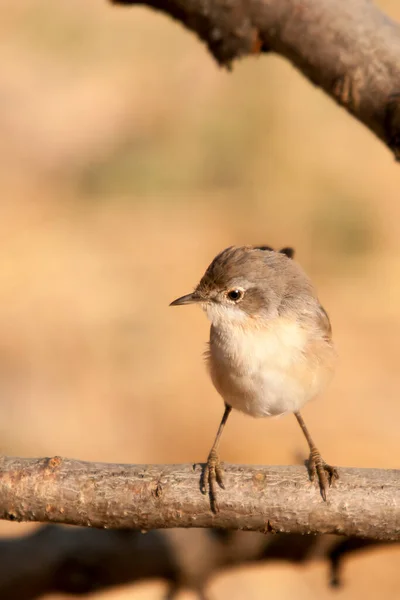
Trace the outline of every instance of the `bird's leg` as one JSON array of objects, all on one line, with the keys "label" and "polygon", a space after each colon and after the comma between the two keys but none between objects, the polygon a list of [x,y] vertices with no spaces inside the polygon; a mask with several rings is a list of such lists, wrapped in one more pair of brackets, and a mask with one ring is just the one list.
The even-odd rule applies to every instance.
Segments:
[{"label": "bird's leg", "polygon": [[311,437],[303,419],[299,412],[294,412],[295,416],[306,438],[310,451],[310,455],[308,463],[308,467],[311,481],[315,480],[315,474],[317,474],[322,498],[326,501],[329,487],[336,478],[337,480],[339,476],[336,468],[329,465],[323,460]]},{"label": "bird's leg", "polygon": [[205,494],[209,492],[210,497],[211,509],[214,513],[218,513],[217,492],[216,483],[224,490],[223,472],[217,452],[220,439],[225,425],[232,409],[229,405],[225,404],[225,410],[221,421],[212,447],[208,457],[207,462],[202,473],[200,485],[202,493]]}]

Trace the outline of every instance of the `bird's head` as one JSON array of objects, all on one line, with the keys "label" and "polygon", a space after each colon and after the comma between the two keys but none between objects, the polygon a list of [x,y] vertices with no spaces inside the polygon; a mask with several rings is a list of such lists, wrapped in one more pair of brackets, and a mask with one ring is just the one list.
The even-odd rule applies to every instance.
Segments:
[{"label": "bird's head", "polygon": [[285,299],[294,294],[312,290],[309,280],[297,264],[292,261],[293,250],[287,247],[278,252],[267,246],[242,246],[227,248],[215,257],[193,292],[173,301],[170,306],[176,306],[196,303],[200,304],[213,324],[218,326],[229,325],[244,325],[250,322],[255,325],[279,315],[279,309]]}]

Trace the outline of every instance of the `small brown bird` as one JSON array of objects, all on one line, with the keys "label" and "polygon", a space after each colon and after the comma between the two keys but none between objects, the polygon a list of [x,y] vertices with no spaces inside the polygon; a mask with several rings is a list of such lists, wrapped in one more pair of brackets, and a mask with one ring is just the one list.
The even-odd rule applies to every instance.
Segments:
[{"label": "small brown bird", "polygon": [[268,246],[228,247],[215,257],[194,291],[171,302],[172,306],[198,303],[205,311],[211,323],[209,348],[206,354],[209,370],[213,384],[225,402],[225,410],[202,477],[202,492],[209,490],[212,510],[217,511],[217,483],[224,489],[223,474],[217,451],[222,431],[233,408],[255,417],[277,416],[293,412],[309,444],[310,456],[308,464],[311,480],[317,473],[322,497],[326,500],[328,487],[338,475],[337,471],[323,460],[308,431],[299,411],[304,404],[319,394],[331,380],[336,360],[336,354],[332,341],[330,320],[319,301],[312,283],[298,264],[292,260],[294,252],[290,247],[277,252]]}]

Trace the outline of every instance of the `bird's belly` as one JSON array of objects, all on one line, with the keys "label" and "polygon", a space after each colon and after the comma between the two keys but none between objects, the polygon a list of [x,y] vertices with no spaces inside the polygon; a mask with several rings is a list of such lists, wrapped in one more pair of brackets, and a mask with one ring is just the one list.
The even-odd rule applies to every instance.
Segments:
[{"label": "bird's belly", "polygon": [[298,410],[314,395],[309,387],[294,378],[288,373],[272,369],[264,369],[259,373],[254,373],[250,376],[228,376],[219,390],[226,402],[236,409],[255,417],[277,416],[289,412],[294,412]]},{"label": "bird's belly", "polygon": [[236,409],[255,417],[277,416],[285,413],[298,411],[308,401],[315,397],[325,386],[332,374],[332,369],[326,367],[334,353],[333,347],[321,339],[310,344],[307,336],[300,329],[293,330],[281,329],[273,334],[251,337],[247,334],[245,339],[239,339],[236,347],[215,335],[210,341],[209,365],[211,377],[215,387],[226,403]]}]

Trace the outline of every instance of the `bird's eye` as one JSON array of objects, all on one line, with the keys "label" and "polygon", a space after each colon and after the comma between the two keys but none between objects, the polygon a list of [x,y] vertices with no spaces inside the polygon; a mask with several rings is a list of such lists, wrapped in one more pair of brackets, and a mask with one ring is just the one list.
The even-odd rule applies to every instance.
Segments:
[{"label": "bird's eye", "polygon": [[236,302],[240,300],[243,296],[243,291],[238,289],[232,289],[227,293],[227,297],[232,301]]}]

